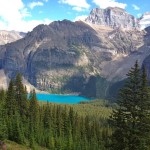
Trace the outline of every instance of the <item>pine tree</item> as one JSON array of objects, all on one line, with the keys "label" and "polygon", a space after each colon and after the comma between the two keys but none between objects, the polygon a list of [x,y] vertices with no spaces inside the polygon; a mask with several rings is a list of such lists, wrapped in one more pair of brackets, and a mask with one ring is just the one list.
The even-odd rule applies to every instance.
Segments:
[{"label": "pine tree", "polygon": [[6,93],[3,89],[1,90],[0,91],[0,139],[3,140],[8,138],[8,131],[6,121],[6,116],[7,118],[5,106],[6,100]]},{"label": "pine tree", "polygon": [[12,79],[9,84],[7,95],[6,100],[5,106],[6,112],[7,115],[10,116],[14,115],[17,110],[18,110],[17,105],[15,94],[15,92],[14,83]]},{"label": "pine tree", "polygon": [[39,123],[39,107],[36,96],[35,90],[33,90],[31,96],[30,97],[29,112],[29,120],[30,124],[29,122],[30,126],[30,129],[34,130],[32,132],[34,133],[32,133],[36,138],[37,136],[38,129],[39,125],[38,127]]},{"label": "pine tree", "polygon": [[44,127],[45,129],[49,129],[51,126],[51,119],[50,121],[51,117],[51,112],[50,107],[47,101],[46,107],[44,111],[44,117],[43,115],[44,118],[43,119],[44,123]]},{"label": "pine tree", "polygon": [[145,68],[141,76],[141,74],[140,69],[137,62],[136,62],[133,68],[131,68],[131,69],[127,75],[128,79],[123,89],[121,89],[118,103],[118,107],[113,113],[111,120],[111,122],[114,127],[114,131],[112,137],[112,142],[111,149],[116,150],[146,150],[148,149],[147,136],[145,135],[149,135],[150,127],[149,117],[150,105],[150,101],[149,88],[148,88],[145,70]]},{"label": "pine tree", "polygon": [[6,90],[5,92],[2,88],[0,91],[0,109],[3,108],[4,108],[6,97]]},{"label": "pine tree", "polygon": [[19,112],[23,121],[26,121],[26,119],[28,107],[27,94],[26,89],[23,85],[22,81],[22,77],[21,74],[17,74],[16,77],[15,84],[16,92],[15,90],[16,95],[16,99],[18,104]]},{"label": "pine tree", "polygon": [[36,96],[35,90],[30,93],[29,100],[27,100],[27,95],[26,88],[23,86],[21,76],[17,75],[15,82],[10,81],[9,87],[7,92],[0,91],[0,140],[7,139],[22,144],[27,144],[33,149],[37,149],[38,145],[54,150],[52,149],[68,150],[66,149],[75,150],[82,150],[84,149],[89,150],[94,149],[92,150],[102,149],[104,144],[99,141],[103,139],[98,137],[102,137],[99,127],[99,120],[94,122],[92,117],[87,116],[87,117],[83,115],[82,117],[75,112],[72,107],[66,105],[66,107],[60,105],[56,105],[48,103],[45,105],[39,106]]},{"label": "pine tree", "polygon": [[149,149],[150,147],[149,140],[150,142],[150,89],[148,85],[148,83],[146,71],[145,67],[143,67],[142,72],[141,79],[141,83],[140,100],[139,102],[140,108],[138,112],[139,114],[139,120],[141,123],[139,126],[139,131],[141,131],[140,134],[141,146],[140,144],[141,149]]},{"label": "pine tree", "polygon": [[11,133],[9,137],[9,139],[18,143],[22,144],[26,141],[25,140],[23,129],[23,125],[20,117],[20,114],[16,112],[14,116],[12,116],[9,123],[11,127],[9,131],[9,133]]},{"label": "pine tree", "polygon": [[6,123],[6,119],[4,115],[0,112],[0,139],[3,140],[7,139],[8,137],[8,128]]}]

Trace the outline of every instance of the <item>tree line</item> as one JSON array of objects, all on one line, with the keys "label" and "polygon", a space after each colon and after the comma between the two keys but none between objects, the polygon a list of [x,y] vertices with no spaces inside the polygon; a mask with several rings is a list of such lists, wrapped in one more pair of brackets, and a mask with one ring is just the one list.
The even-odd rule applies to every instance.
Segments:
[{"label": "tree line", "polygon": [[82,116],[75,112],[72,107],[63,107],[60,105],[56,105],[48,103],[44,105],[39,105],[38,100],[37,102],[36,94],[34,90],[28,95],[26,89],[23,85],[21,75],[18,74],[15,80],[11,80],[7,91],[1,90],[0,93],[0,139],[2,140],[7,139],[18,143],[27,145],[33,149],[37,149],[37,145],[47,148],[51,150],[95,150],[149,150],[150,148],[150,88],[148,84],[147,76],[145,68],[140,69],[137,61],[134,66],[129,71],[127,75],[127,79],[125,85],[120,91],[118,98],[116,107],[108,120],[106,120],[105,124],[101,124],[102,119],[92,119],[88,115]]},{"label": "tree line", "polygon": [[106,127],[102,129],[99,119],[91,120],[89,116],[80,116],[74,111],[72,107],[63,107],[59,105],[53,105],[49,103],[43,105],[39,105],[36,96],[35,89],[28,95],[26,89],[22,83],[22,78],[20,74],[18,74],[15,80],[11,80],[7,91],[1,90],[0,93],[0,139],[3,140],[5,139],[17,142],[17,143],[26,145],[36,150],[38,145],[45,147],[51,150],[92,150],[90,149],[96,150],[100,149],[105,150],[105,140],[109,131],[110,130]]}]

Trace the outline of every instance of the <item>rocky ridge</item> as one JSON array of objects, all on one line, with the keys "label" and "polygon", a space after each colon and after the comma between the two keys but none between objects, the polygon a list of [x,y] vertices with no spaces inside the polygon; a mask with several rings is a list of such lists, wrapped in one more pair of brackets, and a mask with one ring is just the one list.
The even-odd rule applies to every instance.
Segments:
[{"label": "rocky ridge", "polygon": [[[74,22],[66,20],[53,22],[49,25],[38,25],[33,31],[28,33],[25,37],[15,42],[0,46],[0,69],[3,70],[2,74],[9,78],[13,78],[17,72],[21,72],[26,80],[28,82],[39,89],[58,92],[72,92],[83,93],[86,95],[89,91],[93,91],[93,93],[87,96],[97,96],[96,92],[102,87],[104,83],[104,88],[101,93],[107,93],[108,87],[107,82],[116,82],[125,78],[125,75],[136,60],[139,60],[140,65],[142,66],[144,59],[150,56],[149,35],[150,33],[148,28],[142,31],[137,30],[136,26],[133,28],[133,21],[126,12],[127,22],[118,21],[116,27],[112,26],[114,24],[109,22],[109,24],[105,26],[97,23],[90,23],[80,21]],[[124,10],[114,8],[115,14],[115,16]],[[100,77],[99,80],[101,86],[97,89],[97,76]],[[128,19],[132,21],[129,25],[126,26]],[[105,78],[106,82],[100,78]]]},{"label": "rocky ridge", "polygon": [[129,14],[123,9],[116,7],[112,8],[114,7],[109,7],[105,9],[96,8],[91,11],[89,16],[87,17],[85,21],[88,23],[96,24],[99,25],[108,26],[115,29],[116,28],[121,28],[131,30],[135,29],[139,29],[140,28],[138,19],[137,19],[133,16]]}]

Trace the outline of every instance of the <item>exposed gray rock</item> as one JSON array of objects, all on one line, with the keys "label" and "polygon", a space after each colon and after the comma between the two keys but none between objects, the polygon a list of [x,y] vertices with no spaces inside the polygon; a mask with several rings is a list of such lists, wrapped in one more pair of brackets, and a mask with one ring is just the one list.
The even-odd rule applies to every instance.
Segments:
[{"label": "exposed gray rock", "polygon": [[[147,74],[150,81],[150,53],[145,59],[143,62],[143,66],[147,67],[146,68],[147,72]],[[150,27],[149,27],[145,29],[147,33],[146,35],[145,42],[146,40],[146,45],[150,52]]]},{"label": "exposed gray rock", "polygon": [[116,7],[109,7],[105,9],[96,8],[92,10],[90,14],[86,19],[85,21],[89,23],[100,25],[107,26],[114,28],[124,28],[130,30],[135,29],[139,29],[139,24],[137,19],[133,16],[129,14],[123,9]]},{"label": "exposed gray rock", "polygon": [[[24,38],[17,41],[0,47],[0,69],[4,69],[4,70],[8,77],[13,77],[17,72],[21,72],[28,81],[33,85],[38,88],[43,90],[52,89],[77,89],[73,92],[81,92],[81,87],[84,87],[90,76],[101,75],[105,77],[113,79],[115,78],[119,78],[120,76],[111,64],[116,61],[121,57],[123,58],[132,54],[137,55],[139,49],[144,43],[144,32],[136,32],[136,30],[130,31],[124,31],[120,29],[113,29],[109,30],[102,28],[98,29],[94,26],[92,27],[83,22],[76,22],[74,23],[65,19],[64,21],[58,21],[54,22],[49,25],[40,25],[36,27],[33,31],[28,33]],[[126,70],[121,73],[126,73],[130,67],[130,65],[126,65]],[[118,66],[119,62],[114,65]],[[109,64],[110,68],[106,66]],[[77,85],[78,81],[80,84]],[[130,58],[128,63],[130,62]]]},{"label": "exposed gray rock", "polygon": [[[15,42],[0,46],[0,69],[4,70],[5,75],[10,78],[15,76],[16,72],[21,72],[26,80],[31,84],[41,90],[60,91],[82,92],[82,91],[86,92],[87,86],[92,85],[91,82],[96,82],[95,76],[99,75],[111,81],[116,81],[124,79],[125,75],[136,60],[139,60],[140,65],[142,65],[143,60],[150,55],[149,42],[150,41],[149,30],[141,31],[135,30],[138,26],[134,17],[130,15],[123,10],[118,8],[109,8],[105,10],[97,9],[93,10],[94,15],[90,16],[92,25],[84,22],[73,22],[66,20],[53,22],[49,25],[38,25],[33,31],[28,33],[25,37]],[[93,20],[97,18],[96,22],[92,22],[92,16]],[[103,78],[99,79],[102,83]]]},{"label": "exposed gray rock", "polygon": [[0,45],[2,45],[13,42],[22,38],[27,34],[22,32],[10,31],[0,30]]}]

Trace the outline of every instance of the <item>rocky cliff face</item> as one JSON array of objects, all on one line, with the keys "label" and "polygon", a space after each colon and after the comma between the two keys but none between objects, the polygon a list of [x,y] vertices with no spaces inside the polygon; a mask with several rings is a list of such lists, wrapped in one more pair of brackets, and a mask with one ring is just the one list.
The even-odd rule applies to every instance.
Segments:
[{"label": "rocky cliff face", "polygon": [[103,9],[97,8],[92,10],[90,14],[86,19],[85,21],[88,23],[96,24],[99,25],[108,26],[112,28],[122,28],[130,30],[135,29],[139,29],[139,24],[137,19],[133,16],[129,14],[123,9],[115,7],[116,8],[108,7],[110,8]]},{"label": "rocky cliff face", "polygon": [[[112,67],[113,62],[117,61],[121,58],[122,60],[126,56],[133,55],[138,56],[144,54],[140,54],[139,49],[144,43],[144,32],[128,31],[124,31],[120,29],[115,29],[99,28],[96,26],[92,27],[82,22],[76,22],[74,23],[65,19],[64,21],[58,21],[54,22],[49,25],[40,25],[36,27],[33,31],[27,34],[24,38],[20,40],[6,45],[0,46],[0,69],[4,70],[8,77],[13,77],[17,72],[21,72],[28,81],[33,85],[40,89],[44,90],[53,89],[66,90],[70,90],[74,92],[81,92],[91,76],[101,75],[110,79],[119,78],[120,74],[115,70],[118,62]],[[126,65],[126,71],[131,67],[130,65]],[[109,65],[110,67],[106,67]],[[125,71],[121,71],[124,73]]]},{"label": "rocky cliff face", "polygon": [[2,45],[13,42],[22,38],[25,36],[25,33],[21,32],[11,31],[0,30],[0,45]]},{"label": "rocky cliff face", "polygon": [[95,31],[89,26],[83,23],[79,22],[75,23],[65,20],[61,22],[52,22],[49,26],[45,25],[41,25],[37,27],[31,32],[26,35],[26,37],[16,42],[5,45],[0,47],[0,68],[5,70],[5,71],[9,77],[13,77],[16,72],[21,72],[26,78],[31,83],[35,86],[41,89],[55,88],[59,88],[65,86],[72,76],[76,76],[77,79],[85,75],[92,73],[91,69],[92,69],[91,63],[93,58],[92,56],[92,52],[90,52],[90,48],[101,44],[100,40],[97,36]]},{"label": "rocky cliff face", "polygon": [[[96,23],[92,24],[88,24],[84,22],[73,22],[66,20],[61,21],[56,21],[48,25],[38,25],[33,31],[28,33],[25,37],[15,42],[0,46],[0,69],[6,77],[13,78],[17,72],[21,72],[26,80],[31,84],[41,90],[46,90],[54,92],[62,92],[66,91],[69,92],[88,93],[88,96],[95,96],[99,93],[106,95],[110,81],[113,82],[119,81],[125,78],[125,75],[136,60],[139,60],[140,65],[142,65],[144,59],[150,55],[149,38],[149,29],[142,31],[138,31],[133,27],[131,31],[132,25],[122,26],[122,22],[118,20],[116,28],[112,28],[112,22],[106,26],[102,26]],[[120,23],[121,22],[121,26],[130,30],[126,30],[118,27]],[[97,92],[100,88],[102,92]],[[124,10],[120,9],[118,10],[122,12]],[[129,17],[130,15],[124,12]],[[124,21],[123,25],[127,24]],[[98,75],[100,78],[96,79]]]},{"label": "rocky cliff face", "polygon": [[[150,81],[150,55],[149,55],[144,59],[143,64],[144,67],[145,65],[147,72],[147,74]],[[145,40],[146,41],[146,45],[149,49],[150,51],[150,27],[149,27],[145,29],[147,33]]]}]

